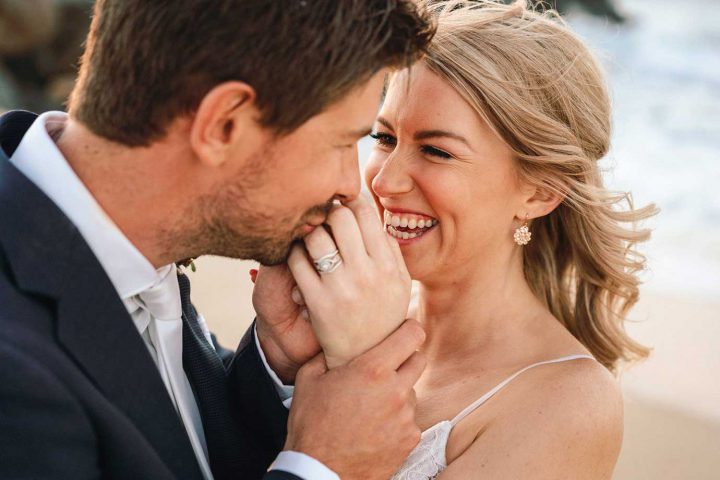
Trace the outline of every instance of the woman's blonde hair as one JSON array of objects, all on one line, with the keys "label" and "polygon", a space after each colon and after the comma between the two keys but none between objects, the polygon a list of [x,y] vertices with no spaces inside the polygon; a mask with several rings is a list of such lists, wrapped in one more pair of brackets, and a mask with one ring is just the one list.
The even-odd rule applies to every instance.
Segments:
[{"label": "woman's blonde hair", "polygon": [[616,372],[619,364],[646,357],[650,350],[631,339],[624,330],[625,316],[638,299],[638,272],[644,268],[646,258],[634,249],[635,244],[649,238],[649,231],[636,229],[636,222],[655,214],[654,205],[635,210],[630,193],[611,192],[604,188],[598,162],[608,152],[611,132],[610,102],[600,67],[588,48],[552,10],[541,11],[520,0],[509,5],[496,1],[427,1],[427,6],[437,18],[438,30],[424,61],[432,71],[451,84],[508,145],[514,153],[520,179],[560,195],[564,200],[553,213],[532,222],[532,241],[524,249],[524,274],[532,290],[546,305],[555,317],[611,371]]}]

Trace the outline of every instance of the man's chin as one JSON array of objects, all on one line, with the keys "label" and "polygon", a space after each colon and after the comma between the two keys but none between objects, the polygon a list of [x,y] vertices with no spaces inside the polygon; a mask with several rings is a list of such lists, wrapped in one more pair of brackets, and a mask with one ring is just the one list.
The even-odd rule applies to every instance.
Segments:
[{"label": "man's chin", "polygon": [[275,266],[283,264],[287,262],[289,256],[293,246],[302,242],[302,239],[298,238],[289,243],[284,243],[282,246],[278,244],[276,248],[267,248],[255,255],[253,259],[264,266]]},{"label": "man's chin", "polygon": [[213,249],[205,254],[217,255],[242,260],[252,260],[266,266],[276,266],[286,262],[294,245],[302,243],[303,234],[296,230],[280,235],[247,235],[226,228],[222,233],[214,236]]},{"label": "man's chin", "polygon": [[288,254],[283,257],[269,257],[263,256],[253,259],[263,266],[269,267],[281,265],[287,262],[289,255]]}]

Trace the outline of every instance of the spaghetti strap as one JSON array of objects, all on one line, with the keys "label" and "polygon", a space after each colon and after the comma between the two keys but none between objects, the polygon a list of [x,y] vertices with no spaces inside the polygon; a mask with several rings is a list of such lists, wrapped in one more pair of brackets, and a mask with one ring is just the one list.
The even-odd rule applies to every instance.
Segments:
[{"label": "spaghetti strap", "polygon": [[584,358],[595,360],[593,356],[582,354],[577,354],[540,362],[527,366],[518,371],[497,385],[480,398],[467,407],[451,420],[451,425],[454,426],[472,412],[479,407],[519,375],[532,368],[542,365],[556,363]]}]

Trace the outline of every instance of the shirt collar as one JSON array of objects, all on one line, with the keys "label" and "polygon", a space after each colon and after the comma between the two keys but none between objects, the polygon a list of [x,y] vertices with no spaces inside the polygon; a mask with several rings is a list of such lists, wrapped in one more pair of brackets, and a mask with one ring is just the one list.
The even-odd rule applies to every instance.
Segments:
[{"label": "shirt collar", "polygon": [[48,112],[39,116],[24,136],[10,160],[12,164],[50,198],[77,228],[95,255],[110,279],[121,299],[127,299],[158,283],[162,278],[161,273],[168,267],[163,267],[157,271],[152,265],[137,249],[104,211],[72,169],[56,145],[53,136],[62,131],[68,117],[64,112]]}]

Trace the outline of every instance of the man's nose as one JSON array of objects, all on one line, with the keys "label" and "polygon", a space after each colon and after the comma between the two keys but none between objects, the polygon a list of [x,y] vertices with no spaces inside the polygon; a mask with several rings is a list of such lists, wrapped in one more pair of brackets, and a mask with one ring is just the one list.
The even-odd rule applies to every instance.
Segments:
[{"label": "man's nose", "polygon": [[356,147],[342,162],[341,180],[336,193],[336,198],[343,200],[345,199],[350,200],[354,199],[359,195],[361,187],[360,172],[358,161],[358,152]]}]

